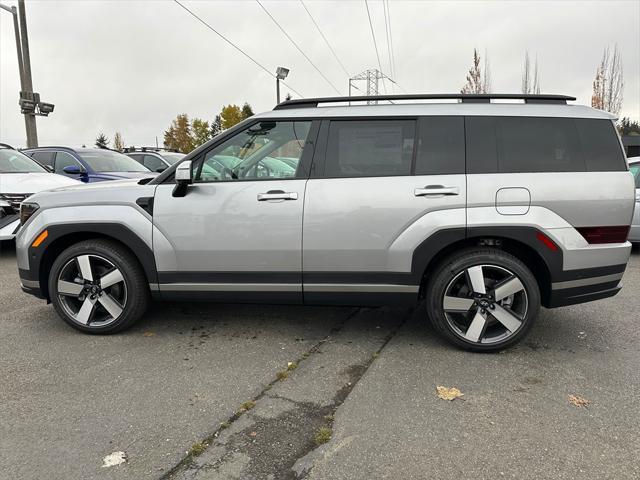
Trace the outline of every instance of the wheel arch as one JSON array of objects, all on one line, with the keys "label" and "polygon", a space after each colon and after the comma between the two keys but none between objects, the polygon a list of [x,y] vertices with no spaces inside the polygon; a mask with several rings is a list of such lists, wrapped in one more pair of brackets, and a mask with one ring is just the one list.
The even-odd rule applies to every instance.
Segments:
[{"label": "wheel arch", "polygon": [[38,279],[42,295],[49,300],[48,279],[51,268],[58,255],[67,248],[82,241],[99,238],[111,240],[132,253],[140,262],[148,282],[157,283],[157,273],[153,251],[138,235],[122,224],[90,224],[76,225],[65,224],[47,227],[48,234],[45,246],[43,250],[31,248],[29,254],[30,270],[38,272]]},{"label": "wheel arch", "polygon": [[456,229],[440,232],[433,236],[438,238],[425,240],[418,248],[414,254],[414,265],[413,269],[420,273],[420,298],[424,297],[426,280],[434,269],[449,256],[464,248],[482,246],[489,246],[503,250],[520,259],[532,272],[540,289],[542,304],[546,306],[549,302],[551,293],[551,280],[556,273],[562,270],[562,252],[559,247],[555,250],[550,249],[539,238],[540,230],[533,227],[486,227],[463,229]]}]

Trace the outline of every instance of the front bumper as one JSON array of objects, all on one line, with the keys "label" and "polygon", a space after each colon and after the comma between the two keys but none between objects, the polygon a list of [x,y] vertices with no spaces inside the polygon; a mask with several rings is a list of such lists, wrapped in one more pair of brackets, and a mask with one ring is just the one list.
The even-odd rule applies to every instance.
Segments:
[{"label": "front bumper", "polygon": [[40,299],[45,299],[45,297],[42,293],[40,286],[39,278],[34,278],[29,270],[22,269],[18,269],[21,286],[22,291],[29,294],[34,296]]},{"label": "front bumper", "polygon": [[16,214],[14,215],[5,216],[0,218],[0,240],[10,240],[14,239],[17,232],[20,226],[19,215]]}]

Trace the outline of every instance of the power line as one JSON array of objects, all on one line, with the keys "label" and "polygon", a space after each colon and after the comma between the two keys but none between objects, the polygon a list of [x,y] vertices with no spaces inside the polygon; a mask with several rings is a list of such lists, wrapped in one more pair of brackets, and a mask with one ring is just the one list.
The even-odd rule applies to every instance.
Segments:
[{"label": "power line", "polygon": [[300,2],[318,31],[321,36],[334,57],[346,75],[349,77],[349,73],[339,58],[324,34],[306,6],[303,0],[300,0]]},{"label": "power line", "polygon": [[[244,56],[256,65],[267,73],[270,77],[276,78],[276,75],[270,71],[238,46],[231,41],[215,29],[209,24],[188,8],[184,5],[178,0],[174,0],[174,2],[184,9],[187,12],[213,32],[238,51]],[[282,80],[280,80],[281,82],[301,98],[304,98],[304,96]]]},{"label": "power line", "polygon": [[[377,44],[373,27],[369,9],[367,0],[364,0],[367,12],[369,22],[373,40],[374,45],[377,59],[379,68],[380,73],[381,72],[383,71],[381,65]],[[384,77],[383,76],[382,81],[385,92],[386,94],[387,92],[386,85],[384,81]]]},{"label": "power line", "polygon": [[393,66],[392,67],[392,75],[394,80],[398,80],[395,78],[397,74],[396,67],[395,50],[393,44],[392,29],[391,24],[390,11],[389,0],[386,0],[386,4],[387,8],[386,9],[389,28],[389,34],[390,44],[392,59]]},{"label": "power line", "polygon": [[393,69],[392,54],[390,43],[390,37],[388,21],[387,10],[387,1],[383,0],[383,7],[385,26],[386,38],[388,54],[389,64],[389,71],[392,78],[395,77]]},{"label": "power line", "polygon": [[279,23],[275,19],[264,6],[259,0],[256,1],[264,11],[271,19],[287,38],[306,59],[314,68],[327,83],[340,95],[340,91],[336,87],[324,74],[311,60],[298,45]]}]

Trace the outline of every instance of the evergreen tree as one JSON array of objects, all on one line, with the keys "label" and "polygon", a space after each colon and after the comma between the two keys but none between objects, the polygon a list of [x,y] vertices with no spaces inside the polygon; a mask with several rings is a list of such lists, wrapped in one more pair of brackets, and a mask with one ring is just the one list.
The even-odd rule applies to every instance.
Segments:
[{"label": "evergreen tree", "polygon": [[95,146],[99,148],[108,148],[109,140],[105,135],[101,132],[96,139]]},{"label": "evergreen tree", "polygon": [[164,145],[166,148],[175,149],[180,152],[187,153],[194,149],[194,140],[192,134],[191,126],[187,114],[180,114],[173,120],[171,125],[164,133]]}]

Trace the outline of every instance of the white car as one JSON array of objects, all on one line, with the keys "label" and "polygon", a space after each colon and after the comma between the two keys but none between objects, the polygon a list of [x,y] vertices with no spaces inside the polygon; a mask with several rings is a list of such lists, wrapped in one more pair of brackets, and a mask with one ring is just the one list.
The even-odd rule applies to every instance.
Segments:
[{"label": "white car", "polygon": [[80,184],[77,180],[52,173],[35,161],[22,153],[5,144],[0,144],[0,240],[12,240],[20,225],[19,216],[19,207],[21,202],[34,193],[59,187]]}]

